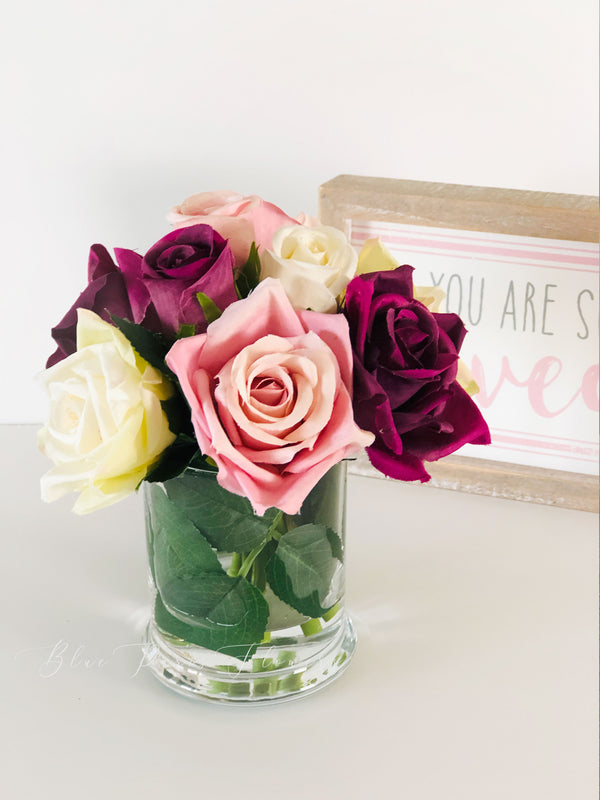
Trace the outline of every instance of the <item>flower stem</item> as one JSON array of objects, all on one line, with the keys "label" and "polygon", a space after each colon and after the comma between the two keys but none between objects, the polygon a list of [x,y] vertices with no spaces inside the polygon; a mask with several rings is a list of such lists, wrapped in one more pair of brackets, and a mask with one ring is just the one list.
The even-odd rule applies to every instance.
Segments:
[{"label": "flower stem", "polygon": [[278,511],[269,527],[264,541],[244,556],[240,553],[234,552],[232,555],[232,562],[228,574],[232,577],[246,577],[252,568],[251,581],[263,592],[266,585],[266,579],[265,564],[260,561],[255,564],[256,560],[271,540],[279,541],[285,532],[285,530],[280,530],[281,524],[284,516],[282,511]]},{"label": "flower stem", "polygon": [[251,582],[262,592],[264,592],[266,585],[266,577],[265,560],[264,556],[265,550],[263,549],[255,561],[252,567],[252,577]]},{"label": "flower stem", "polygon": [[322,625],[319,619],[315,618],[306,621],[305,623],[301,624],[301,628],[305,636],[310,636],[320,632],[322,629]]},{"label": "flower stem", "polygon": [[280,525],[283,518],[283,512],[279,510],[275,516],[268,530],[267,535],[267,541],[274,539],[279,541],[284,532],[279,530]]},{"label": "flower stem", "polygon": [[242,561],[242,555],[237,552],[233,552],[231,565],[228,571],[228,575],[235,578],[238,574]]},{"label": "flower stem", "polygon": [[324,621],[328,621],[336,615],[340,609],[340,605],[341,604],[337,603],[329,609],[322,617]]},{"label": "flower stem", "polygon": [[261,543],[247,554],[243,560],[239,569],[237,573],[237,577],[246,577],[252,566],[255,560],[260,553],[263,549],[266,543]]}]

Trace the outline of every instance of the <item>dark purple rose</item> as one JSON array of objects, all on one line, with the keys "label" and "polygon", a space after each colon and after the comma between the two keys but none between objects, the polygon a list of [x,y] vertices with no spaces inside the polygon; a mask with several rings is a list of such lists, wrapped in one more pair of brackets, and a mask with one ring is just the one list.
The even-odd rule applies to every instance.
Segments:
[{"label": "dark purple rose", "polygon": [[153,245],[143,257],[131,250],[115,249],[116,260],[124,274],[133,312],[138,315],[144,310],[144,326],[157,331],[176,337],[182,325],[195,325],[197,334],[204,332],[207,325],[202,309],[197,298],[197,293],[203,292],[222,310],[237,300],[233,276],[234,259],[227,241],[208,225],[200,224],[185,228],[175,229]]},{"label": "dark purple rose", "polygon": [[77,309],[82,308],[91,310],[110,323],[110,312],[117,316],[139,322],[143,317],[146,309],[136,316],[132,311],[123,274],[118,269],[105,247],[96,243],[90,249],[88,265],[88,285],[80,295],[69,311],[52,331],[52,335],[58,346],[56,350],[48,359],[46,367],[50,367],[76,351],[76,337]]},{"label": "dark purple rose", "polygon": [[432,313],[413,297],[412,267],[405,265],[391,271],[370,273],[355,277],[346,288],[345,311],[349,324],[354,356],[354,418],[359,426],[374,433],[377,438],[367,451],[373,467],[395,479],[428,481],[430,477],[424,468],[423,461],[434,461],[455,451],[466,443],[486,444],[490,442],[489,429],[476,405],[456,380],[459,351],[466,332],[461,319],[455,314]]}]

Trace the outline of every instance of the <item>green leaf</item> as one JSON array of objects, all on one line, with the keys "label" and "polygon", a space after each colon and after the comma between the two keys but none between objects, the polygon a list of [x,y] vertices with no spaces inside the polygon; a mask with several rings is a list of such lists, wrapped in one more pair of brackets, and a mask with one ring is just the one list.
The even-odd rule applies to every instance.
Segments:
[{"label": "green leaf", "polygon": [[187,338],[191,336],[195,335],[195,324],[181,324],[181,325],[177,334],[177,339],[183,338]]},{"label": "green leaf", "polygon": [[246,263],[242,267],[239,272],[236,279],[236,287],[239,298],[245,298],[257,286],[260,281],[260,277],[261,269],[260,260],[257,248],[253,241]]},{"label": "green leaf", "polygon": [[222,312],[214,302],[212,299],[202,292],[198,292],[196,296],[204,314],[207,324],[210,324],[221,316]]},{"label": "green leaf", "polygon": [[149,511],[149,551],[152,555],[154,576],[159,595],[156,604],[156,622],[162,629],[187,641],[243,659],[252,654],[264,636],[269,610],[262,593],[243,578],[232,578],[225,573],[214,550],[196,527],[175,504],[169,500],[162,487],[154,485],[149,488],[147,507]]},{"label": "green leaf", "polygon": [[147,549],[151,574],[155,586],[156,584],[156,578],[154,566],[154,538],[151,523],[149,502],[144,502],[144,508],[146,539]]},{"label": "green leaf", "polygon": [[[210,544],[198,529],[175,503],[171,501],[161,486],[151,485],[149,491],[148,504],[150,508],[150,523],[154,538],[155,566],[159,588],[161,583],[161,570],[160,563],[166,555],[169,562],[168,550],[172,550],[178,560],[177,564],[171,559],[173,573],[177,576],[211,572],[225,574],[217,556]],[[183,571],[177,565],[180,561]]]},{"label": "green leaf", "polygon": [[202,607],[206,614],[194,620],[184,621],[170,613],[158,594],[156,598],[155,609],[155,619],[159,628],[190,643],[202,646],[245,661],[253,655],[263,638],[267,623],[269,610],[268,605],[261,592],[244,579],[215,576],[208,576],[206,590],[211,598],[210,603],[203,603]]},{"label": "green leaf", "polygon": [[190,462],[190,468],[200,470],[204,472],[218,473],[218,469],[214,461],[210,457],[203,455],[199,449]]},{"label": "green leaf", "polygon": [[263,517],[256,516],[249,501],[245,498],[231,493],[224,489],[217,483],[214,473],[204,473],[200,471],[191,471],[167,483],[165,487],[169,497],[178,507],[199,529],[213,547],[222,552],[245,552],[253,550],[267,540],[270,526],[277,513],[277,509],[269,509]]},{"label": "green leaf", "polygon": [[342,525],[342,519],[344,511],[344,503],[339,500],[344,497],[345,483],[345,464],[337,463],[325,474],[310,492],[303,503],[300,514],[301,524],[312,522],[323,524],[334,530],[339,530]]},{"label": "green leaf", "polygon": [[170,445],[165,449],[161,455],[160,460],[152,467],[151,467],[144,480],[148,482],[164,482],[178,476],[187,468],[198,452],[198,447],[197,442],[186,436],[181,435]]},{"label": "green leaf", "polygon": [[177,435],[184,434],[193,439],[194,437],[194,432],[189,405],[183,394],[177,386],[172,396],[165,400],[161,401],[161,406],[167,418],[170,430]]},{"label": "green leaf", "polygon": [[111,314],[111,318],[114,324],[128,340],[137,353],[151,365],[170,378],[175,379],[174,373],[167,366],[164,359],[172,344],[170,340],[162,334],[150,331],[142,326]]},{"label": "green leaf", "polygon": [[342,563],[343,561],[343,550],[341,541],[338,535],[331,529],[327,527],[326,535],[330,545],[332,553],[335,558]]},{"label": "green leaf", "polygon": [[341,543],[336,533],[323,525],[311,523],[299,527],[285,534],[279,542],[277,549],[268,563],[266,569],[268,581],[273,591],[278,597],[301,613],[311,617],[320,617],[329,609],[322,605],[329,591],[331,580],[342,555]]},{"label": "green leaf", "polygon": [[223,574],[207,573],[183,578],[173,578],[169,587],[169,592],[161,591],[162,600],[167,608],[171,607],[171,614],[187,622],[190,617],[197,618],[200,626],[210,627],[212,623],[236,626],[243,618],[246,612],[243,600],[238,589],[243,578],[236,578]]}]

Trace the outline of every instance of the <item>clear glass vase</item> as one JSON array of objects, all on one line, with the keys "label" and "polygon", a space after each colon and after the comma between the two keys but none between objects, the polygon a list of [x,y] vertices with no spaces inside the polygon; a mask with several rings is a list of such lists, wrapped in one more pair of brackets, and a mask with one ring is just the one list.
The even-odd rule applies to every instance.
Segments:
[{"label": "clear glass vase", "polygon": [[344,558],[346,463],[342,462],[331,468],[305,499],[299,514],[292,517],[272,507],[261,518],[255,515],[248,500],[225,491],[216,481],[216,471],[191,469],[164,483],[145,483],[146,524],[150,567],[156,594],[154,614],[148,626],[146,659],[159,680],[182,694],[219,701],[240,702],[282,701],[313,691],[333,680],[347,667],[357,641],[344,605]]}]

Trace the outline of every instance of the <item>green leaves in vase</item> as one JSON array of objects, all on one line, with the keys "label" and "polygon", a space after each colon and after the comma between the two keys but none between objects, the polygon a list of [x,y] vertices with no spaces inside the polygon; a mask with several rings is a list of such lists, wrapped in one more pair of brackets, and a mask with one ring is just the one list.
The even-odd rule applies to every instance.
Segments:
[{"label": "green leaves in vase", "polygon": [[253,654],[265,633],[269,612],[267,603],[259,589],[243,578],[230,577],[223,569],[212,546],[179,506],[169,499],[161,486],[156,485],[151,488],[149,525],[151,526],[155,578],[158,590],[155,612],[156,623],[165,631],[187,641],[243,660]]},{"label": "green leaves in vase", "polygon": [[192,520],[211,545],[221,552],[246,552],[266,543],[270,526],[276,513],[276,509],[269,509],[263,517],[256,516],[249,501],[243,497],[232,494],[220,486],[213,475],[204,476],[198,471],[190,470],[175,480],[167,483],[165,487],[169,498],[188,519]]},{"label": "green leaves in vase", "polygon": [[[183,640],[245,660],[253,654],[265,635],[269,614],[268,604],[263,593],[267,582],[278,598],[304,616],[315,618],[325,615],[338,598],[326,603],[333,577],[343,558],[341,541],[332,529],[321,522],[302,524],[302,515],[288,517],[273,507],[262,517],[256,516],[249,501],[220,487],[213,470],[189,469],[175,479],[166,481],[164,486],[154,483],[147,486],[149,543],[155,581],[158,589],[155,613],[157,622],[163,630]],[[234,554],[231,566],[226,573],[217,553]],[[311,519],[318,509],[309,507]]]},{"label": "green leaves in vase", "polygon": [[[221,653],[245,661],[254,654],[262,638],[268,617],[268,605],[260,591],[243,579],[234,579],[224,575],[221,587],[211,586],[212,605],[207,610],[205,617],[195,618],[188,623],[170,613],[165,606],[159,593],[157,594],[155,604],[155,621],[162,630],[189,643],[196,644]],[[225,584],[225,578],[230,583]]]},{"label": "green leaves in vase", "polygon": [[319,617],[326,613],[332,604],[328,606],[323,605],[330,588],[337,561],[342,562],[342,552],[341,543],[336,533],[322,524],[310,523],[299,527],[285,534],[280,540],[277,548],[266,567],[267,579],[273,591],[278,597],[301,613],[311,617]]}]

